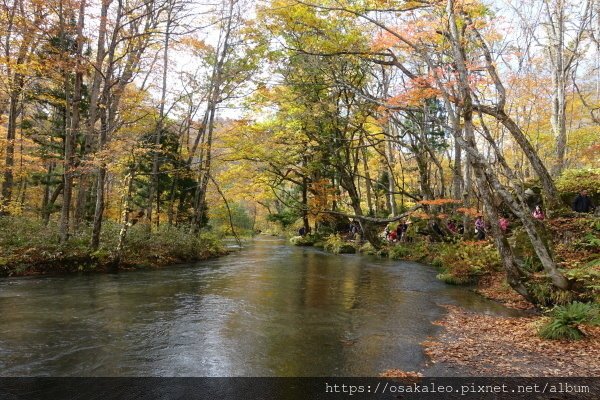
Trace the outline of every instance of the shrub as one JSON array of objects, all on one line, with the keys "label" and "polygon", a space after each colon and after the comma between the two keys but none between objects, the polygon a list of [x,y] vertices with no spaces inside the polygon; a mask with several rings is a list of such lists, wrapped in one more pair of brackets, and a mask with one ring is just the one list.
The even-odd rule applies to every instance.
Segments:
[{"label": "shrub", "polygon": [[572,291],[562,290],[556,287],[546,278],[541,281],[536,281],[534,280],[526,283],[528,290],[532,297],[536,299],[536,303],[542,306],[561,305],[568,304],[574,300],[574,295]]},{"label": "shrub", "polygon": [[389,249],[389,258],[397,260],[411,260],[416,261],[425,260],[429,256],[429,252],[427,247],[427,243],[420,241],[416,242],[406,243],[401,243],[394,246]]},{"label": "shrub", "polygon": [[[525,261],[524,267],[530,271],[535,272],[543,270],[543,266],[537,255],[529,237],[523,227],[518,227],[513,230],[512,234],[509,238],[509,243],[516,257]],[[553,240],[551,231],[546,229],[539,229],[538,231],[544,244],[553,252]]]},{"label": "shrub", "polygon": [[[193,235],[189,233],[187,229],[165,225],[161,225],[157,232],[152,233],[136,231],[140,237],[135,241],[137,248],[133,246],[132,242],[128,241],[127,245],[130,251],[142,251],[142,254],[152,254],[156,257],[166,257],[175,259],[178,261],[186,261],[207,258],[214,255],[222,254],[226,251],[214,233],[208,232],[203,232],[198,235]],[[140,238],[148,238],[144,241],[139,241]]]},{"label": "shrub", "polygon": [[356,253],[356,248],[351,244],[346,242],[337,234],[331,235],[326,238],[324,248],[325,250],[335,254],[341,254]]},{"label": "shrub", "polygon": [[317,240],[313,245],[313,247],[321,249],[324,249],[326,243],[322,240]]},{"label": "shrub", "polygon": [[584,234],[586,235],[574,244],[575,249],[588,249],[593,251],[600,250],[600,237],[597,235],[590,232],[591,233]]},{"label": "shrub", "polygon": [[577,282],[589,293],[591,297],[600,295],[600,258],[596,258],[583,265],[565,271],[565,276],[569,279]]},{"label": "shrub", "polygon": [[574,302],[569,304],[555,307],[550,313],[551,320],[539,329],[539,335],[546,339],[561,340],[559,339],[576,340],[580,339],[585,335],[579,328],[580,325],[600,325],[600,316],[598,306],[593,304],[587,303]]},{"label": "shrub", "polygon": [[436,246],[438,255],[435,259],[436,265],[442,266],[442,271],[437,277],[445,282],[455,284],[463,284],[470,283],[478,277],[491,271],[500,269],[501,263],[499,255],[496,249],[493,245],[487,245],[479,243],[457,242],[459,243],[450,243],[440,244]]},{"label": "shrub", "polygon": [[5,216],[0,218],[0,250],[4,250],[26,246],[33,247],[46,248],[50,246],[55,246],[59,241],[59,234],[58,224],[50,222],[47,227],[41,221],[18,216]]},{"label": "shrub", "polygon": [[462,285],[470,283],[472,280],[470,276],[466,275],[454,275],[453,273],[447,272],[443,272],[445,273],[440,273],[436,275],[436,278],[448,284],[457,285]]},{"label": "shrub", "polygon": [[310,246],[314,245],[316,238],[310,235],[305,235],[307,236],[295,236],[291,238],[290,239],[290,243],[297,246]]},{"label": "shrub", "polygon": [[377,256],[380,257],[384,258],[389,256],[389,249],[384,247],[384,248],[379,249],[376,253]]},{"label": "shrub", "polygon": [[[103,222],[100,248],[92,252],[89,246],[92,227],[84,224],[71,236],[66,244],[59,244],[59,228],[57,222],[51,220],[46,227],[42,221],[12,216],[0,218],[0,261],[6,267],[4,272],[9,274],[22,272],[29,268],[48,268],[62,271],[89,270],[113,262],[121,225],[113,221],[107,220]],[[148,224],[138,223],[128,230],[122,262],[129,265],[146,264],[164,264],[202,259],[225,253],[225,249],[214,234],[204,233],[200,235],[191,235],[188,228],[163,225],[155,232],[150,231]]]},{"label": "shrub", "polygon": [[443,262],[440,257],[436,257],[431,261],[431,265],[436,268],[442,268],[443,266]]},{"label": "shrub", "polygon": [[377,250],[373,247],[371,243],[367,242],[365,244],[360,247],[358,251],[361,253],[367,254],[370,255],[375,255],[377,252]]},{"label": "shrub", "polygon": [[410,249],[404,245],[400,244],[390,248],[389,253],[389,258],[396,260],[404,260],[408,259],[411,253]]}]

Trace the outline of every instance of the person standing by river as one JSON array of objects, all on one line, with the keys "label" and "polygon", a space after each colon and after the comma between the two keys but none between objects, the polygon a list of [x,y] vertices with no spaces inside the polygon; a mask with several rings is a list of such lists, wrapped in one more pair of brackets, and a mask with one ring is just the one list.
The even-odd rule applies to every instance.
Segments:
[{"label": "person standing by river", "polygon": [[545,218],[544,212],[541,210],[541,206],[539,205],[537,205],[534,210],[532,214],[534,218],[538,220],[543,221]]},{"label": "person standing by river", "polygon": [[588,213],[594,211],[594,206],[591,200],[588,196],[588,191],[584,189],[577,195],[572,204],[572,210],[579,213]]},{"label": "person standing by river", "polygon": [[478,240],[485,240],[485,223],[482,215],[478,215],[475,221],[475,230],[476,236]]},{"label": "person standing by river", "polygon": [[396,229],[397,237],[399,241],[404,241],[405,239],[405,234],[408,228],[408,226],[404,220],[401,220],[398,225]]},{"label": "person standing by river", "polygon": [[504,216],[502,216],[499,220],[499,226],[501,231],[505,234],[508,232],[509,224],[509,220]]},{"label": "person standing by river", "polygon": [[458,231],[457,224],[452,220],[448,220],[446,226],[447,228],[452,234],[456,234]]}]

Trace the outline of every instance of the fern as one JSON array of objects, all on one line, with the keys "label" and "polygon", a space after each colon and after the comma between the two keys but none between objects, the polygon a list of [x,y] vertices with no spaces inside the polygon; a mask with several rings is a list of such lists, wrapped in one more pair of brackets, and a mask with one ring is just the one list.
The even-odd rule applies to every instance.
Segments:
[{"label": "fern", "polygon": [[586,264],[586,267],[591,267],[589,268],[598,267],[600,266],[600,258],[595,258],[597,259],[592,260]]},{"label": "fern", "polygon": [[600,325],[600,314],[597,306],[587,303],[574,302],[569,304],[555,307],[551,312],[551,320],[539,329],[539,335],[544,338],[555,340],[565,339],[570,340],[576,340],[580,339],[584,336],[583,332],[579,329],[579,325]]},{"label": "fern", "polygon": [[584,336],[582,332],[576,327],[568,325],[564,325],[561,321],[553,320],[545,325],[540,329],[539,334],[542,338],[554,340],[560,340],[564,339],[571,340],[579,340]]},{"label": "fern", "polygon": [[592,248],[600,248],[600,238],[590,233],[588,233],[584,238],[586,246]]}]

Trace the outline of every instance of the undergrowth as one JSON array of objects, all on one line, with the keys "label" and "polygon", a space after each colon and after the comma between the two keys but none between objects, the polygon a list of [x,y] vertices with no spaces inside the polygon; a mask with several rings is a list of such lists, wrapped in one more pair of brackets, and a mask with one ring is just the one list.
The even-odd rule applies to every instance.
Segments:
[{"label": "undergrowth", "polygon": [[578,340],[585,336],[579,327],[582,325],[600,325],[600,315],[598,305],[594,304],[577,302],[573,302],[569,304],[556,306],[550,313],[550,320],[540,328],[538,333],[542,338],[556,340]]},{"label": "undergrowth", "polygon": [[460,285],[471,283],[480,276],[492,271],[500,269],[501,265],[498,253],[494,246],[483,242],[432,243],[420,242],[400,243],[390,248],[389,257],[393,259],[419,261],[426,262],[441,270],[437,278],[447,283]]},{"label": "undergrowth", "polygon": [[334,235],[330,235],[325,239],[324,246],[325,250],[334,254],[338,254],[355,253],[356,249],[353,245],[345,241],[338,233]]},{"label": "undergrowth", "polygon": [[[27,273],[32,268],[45,268],[44,272],[49,272],[93,270],[112,262],[115,258],[120,225],[111,221],[104,221],[102,229],[100,246],[95,252],[90,249],[91,226],[84,225],[63,244],[59,242],[59,231],[57,222],[51,221],[46,225],[41,221],[24,217],[0,217],[0,273],[7,275]],[[189,228],[163,225],[152,232],[146,224],[136,224],[129,229],[121,262],[125,265],[160,265],[204,259],[226,253],[225,248],[215,234],[208,232],[203,232],[197,235],[190,234]]]}]

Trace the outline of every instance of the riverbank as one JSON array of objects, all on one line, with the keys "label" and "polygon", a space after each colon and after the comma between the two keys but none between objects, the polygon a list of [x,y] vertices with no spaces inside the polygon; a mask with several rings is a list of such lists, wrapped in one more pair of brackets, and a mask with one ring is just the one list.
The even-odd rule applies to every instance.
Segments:
[{"label": "riverbank", "polygon": [[[443,327],[443,332],[422,344],[434,371],[456,371],[458,375],[481,376],[542,376],[549,377],[572,376],[600,376],[600,326],[576,325],[585,336],[580,340],[551,340],[540,337],[539,329],[550,320],[509,286],[495,250],[489,242],[477,242],[396,244],[388,250],[390,258],[409,259],[428,263],[439,269],[438,279],[454,284],[471,283],[473,291],[488,299],[498,302],[511,309],[531,311],[531,315],[520,317],[511,317],[473,313],[456,306],[446,306],[447,314],[435,324]],[[546,222],[557,260],[567,276],[578,283],[581,293],[593,303],[598,301],[599,266],[597,257],[598,243],[598,218],[559,218]],[[520,238],[517,234],[512,237],[516,249],[525,260],[532,259],[527,249],[519,245]],[[388,371],[388,376],[412,376],[423,373],[399,371]]]},{"label": "riverbank", "polygon": [[[540,337],[539,330],[551,320],[543,314],[508,285],[497,250],[489,241],[432,242],[424,239],[405,243],[392,243],[376,252],[368,245],[360,245],[336,236],[323,239],[325,249],[333,253],[352,244],[355,250],[399,260],[410,260],[433,265],[439,272],[437,278],[447,283],[458,285],[469,285],[472,291],[512,309],[529,311],[528,316],[511,317],[473,313],[457,307],[447,306],[447,314],[436,323],[444,328],[442,332],[422,345],[433,367],[427,369],[435,372],[452,371],[459,375],[480,376],[600,376],[600,326],[589,326],[576,322],[571,324],[585,336],[580,340],[552,340]],[[557,261],[567,277],[576,282],[580,297],[590,305],[598,302],[600,273],[597,253],[600,244],[598,240],[599,220],[593,217],[561,218],[545,221],[548,237]],[[521,230],[514,229],[510,238],[514,250],[524,262],[524,267],[538,273],[542,269],[535,263],[532,250],[524,245],[526,241]],[[538,290],[533,293],[541,300],[547,299],[552,304],[574,305],[572,297],[559,297],[542,282],[538,282]],[[427,371],[406,371],[394,369],[382,372],[382,376],[405,377],[419,377]],[[576,314],[572,312],[568,318],[577,319]],[[311,244],[297,240],[301,245]]]},{"label": "riverbank", "polygon": [[297,236],[290,239],[291,243],[298,246],[316,246],[334,254],[347,253],[359,253],[377,256],[402,261],[414,261],[430,265],[438,269],[437,279],[452,285],[469,285],[470,289],[487,298],[503,304],[508,307],[524,310],[535,308],[507,284],[498,254],[493,245],[486,241],[459,241],[454,243],[417,241],[408,243],[391,243],[379,250],[375,250],[369,243],[360,243],[353,240],[344,240],[340,235],[333,235],[325,238],[311,236],[303,237]]},{"label": "riverbank", "polygon": [[[333,254],[348,253],[364,253],[401,261],[414,261],[434,266],[439,272],[436,278],[450,284],[475,286],[474,290],[485,297],[514,308],[529,309],[534,307],[510,287],[506,281],[504,269],[496,247],[490,239],[478,241],[463,240],[461,236],[449,232],[443,237],[433,235],[426,220],[415,219],[406,241],[387,242],[380,248],[376,249],[368,243],[357,240],[348,233],[324,235],[317,234],[291,237],[290,242],[295,245],[320,247]],[[508,241],[524,271],[530,275],[530,294],[538,305],[566,304],[576,300],[587,302],[600,302],[600,296],[600,218],[590,215],[577,215],[565,211],[562,215],[539,222],[543,227],[544,237],[558,266],[573,284],[573,292],[555,290],[542,273],[543,268],[522,227],[513,225],[508,232]]]},{"label": "riverbank", "polygon": [[92,251],[89,247],[90,227],[83,227],[64,244],[59,244],[58,229],[52,221],[47,226],[40,222],[18,217],[3,217],[0,226],[0,276],[20,276],[90,272],[108,272],[116,269],[125,270],[149,268],[158,268],[174,264],[200,261],[227,254],[227,250],[216,236],[206,233],[191,235],[187,230],[164,226],[155,231],[150,231],[148,227],[140,224],[131,227],[120,261],[117,266],[116,259],[116,251],[119,226],[108,222],[103,228],[101,244],[98,250]]},{"label": "riverbank", "polygon": [[600,376],[600,327],[583,326],[579,327],[586,335],[583,339],[576,341],[542,339],[536,334],[540,326],[546,319],[538,315],[523,317],[502,317],[468,312],[457,306],[446,306],[447,312],[444,318],[436,323],[444,327],[444,331],[438,336],[429,341],[423,343],[425,352],[430,359],[431,363],[469,372],[470,376],[562,377],[569,376]]}]

